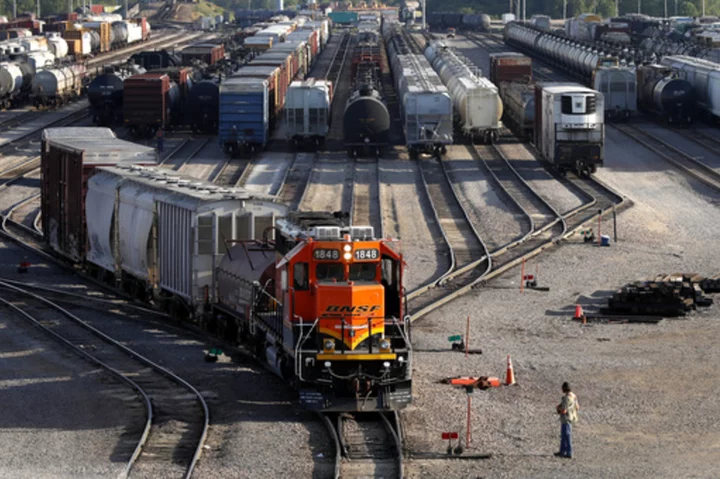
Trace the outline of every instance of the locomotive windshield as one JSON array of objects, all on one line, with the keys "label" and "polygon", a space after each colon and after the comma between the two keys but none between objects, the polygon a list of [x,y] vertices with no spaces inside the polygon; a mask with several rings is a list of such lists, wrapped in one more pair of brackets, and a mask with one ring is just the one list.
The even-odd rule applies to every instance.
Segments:
[{"label": "locomotive windshield", "polygon": [[350,265],[349,276],[349,280],[354,281],[362,281],[371,282],[375,281],[376,275],[376,263],[355,263]]},{"label": "locomotive windshield", "polygon": [[344,280],[344,268],[342,263],[318,263],[316,267],[316,278],[318,282],[336,282]]}]

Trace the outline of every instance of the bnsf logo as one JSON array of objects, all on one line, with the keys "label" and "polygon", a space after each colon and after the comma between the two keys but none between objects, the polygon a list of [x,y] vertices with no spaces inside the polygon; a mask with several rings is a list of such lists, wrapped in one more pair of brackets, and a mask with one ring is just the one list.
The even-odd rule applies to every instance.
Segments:
[{"label": "bnsf logo", "polygon": [[370,313],[375,312],[381,309],[381,305],[364,305],[350,306],[328,305],[325,311],[327,313]]}]

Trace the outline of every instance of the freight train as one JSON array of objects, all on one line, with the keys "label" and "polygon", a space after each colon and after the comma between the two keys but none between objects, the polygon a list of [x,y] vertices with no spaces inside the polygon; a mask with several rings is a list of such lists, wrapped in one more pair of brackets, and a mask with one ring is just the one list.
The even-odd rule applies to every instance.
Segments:
[{"label": "freight train", "polygon": [[101,74],[96,75],[87,87],[87,93],[93,124],[100,126],[113,126],[122,124],[122,118],[124,95],[124,80],[134,75],[146,73],[145,69],[133,64],[121,67],[106,67]]},{"label": "freight train", "polygon": [[573,171],[581,177],[594,173],[604,160],[604,117],[603,106],[604,96],[598,92],[575,83],[533,83],[532,78],[532,59],[516,53],[496,53],[490,55],[490,79],[499,87],[505,107],[505,118],[518,136],[532,140],[544,159],[562,173]]},{"label": "freight train", "polygon": [[343,126],[344,144],[351,156],[357,156],[359,150],[365,150],[374,151],[378,157],[381,153],[381,149],[389,143],[391,120],[389,112],[382,95],[382,71],[388,68],[383,50],[384,46],[378,25],[376,30],[366,30],[361,32],[356,36],[351,58],[351,77],[353,78],[350,95],[345,106],[343,117]]},{"label": "freight train", "polygon": [[638,67],[637,73],[638,79],[638,103],[641,109],[653,115],[653,117],[672,125],[687,125],[691,124],[695,115],[696,101],[693,85],[686,80],[681,78],[679,73],[670,67],[661,65],[648,65]]},{"label": "freight train", "polygon": [[386,21],[383,26],[383,35],[388,51],[391,67],[400,104],[401,118],[407,147],[412,157],[416,157],[421,153],[430,153],[439,157],[446,152],[447,146],[453,144],[453,131],[454,115],[452,97],[423,54],[413,54],[400,24]]},{"label": "freight train", "polygon": [[497,86],[503,105],[503,118],[506,125],[512,128],[519,138],[530,140],[534,139],[535,117],[535,95],[533,79],[532,59],[521,54],[512,52],[490,53],[490,81]]},{"label": "freight train", "polygon": [[490,31],[491,20],[489,16],[485,14],[469,14],[440,12],[433,12],[428,14],[427,24],[431,27],[437,30],[443,31],[451,27],[459,30],[482,31]]},{"label": "freight train", "polygon": [[[219,95],[219,140],[225,152],[234,155],[244,152],[253,152],[266,146],[275,127],[280,123],[288,89],[293,81],[304,79],[327,42],[327,21],[304,21],[295,23],[289,22],[280,29],[270,30],[265,37],[269,39],[269,48],[258,51],[258,55],[221,83]],[[273,37],[283,33],[284,42],[273,43]],[[255,34],[261,35],[262,30]]]},{"label": "freight train", "polygon": [[348,214],[292,213],[272,199],[240,188],[223,188],[146,165],[158,161],[153,149],[118,140],[110,130],[94,128],[50,129],[44,131],[41,162],[43,173],[41,198],[44,239],[53,252],[98,278],[168,311],[172,318],[192,320],[229,342],[243,343],[274,372],[298,390],[301,406],[318,411],[390,411],[405,408],[411,401],[412,350],[402,282],[404,264],[396,240],[376,239],[371,226],[348,226]]},{"label": "freight train", "polygon": [[[57,106],[76,98],[84,86],[85,59],[90,55],[105,52],[148,40],[151,28],[144,17],[127,21],[117,20],[111,22],[98,19],[81,23],[67,23],[62,31],[47,32],[43,37],[43,27],[49,29],[58,24],[26,19],[8,24],[0,24],[0,30],[7,38],[11,32],[17,36],[0,42],[0,109],[23,105],[29,102],[42,106]],[[18,30],[8,29],[7,25],[27,25]],[[45,70],[52,70],[35,80],[35,76]]]},{"label": "freight train", "polygon": [[290,84],[286,96],[284,112],[284,128],[286,137],[297,148],[310,145],[316,149],[324,145],[329,132],[331,106],[334,93],[332,82],[314,78],[309,78],[303,81],[294,81]]},{"label": "freight train", "polygon": [[435,40],[430,43],[425,50],[425,56],[445,84],[452,97],[458,128],[462,135],[474,142],[480,141],[487,143],[491,143],[497,140],[503,109],[503,105],[496,86],[478,73],[470,61],[457,52],[449,49],[443,41]]},{"label": "freight train", "polygon": [[604,143],[605,139],[603,94],[579,84],[563,83],[536,83],[535,88],[535,130],[534,134],[535,144],[544,159],[554,166],[562,175],[571,170],[581,177],[587,177],[596,172],[598,166],[602,166],[604,161]]},{"label": "freight train", "polygon": [[716,93],[720,85],[720,65],[706,60],[680,55],[676,56],[666,56],[661,61],[661,65],[672,68],[676,72],[680,79],[687,81],[692,86],[695,98],[695,105],[698,112],[709,118],[720,117],[720,99]]},{"label": "freight train", "polygon": [[573,42],[565,38],[524,25],[515,23],[511,23],[505,26],[504,37],[506,43],[561,69],[581,80],[586,85],[605,94],[605,113],[608,118],[626,118],[637,114],[637,79],[634,65],[621,63],[618,57],[609,55],[583,44]]}]

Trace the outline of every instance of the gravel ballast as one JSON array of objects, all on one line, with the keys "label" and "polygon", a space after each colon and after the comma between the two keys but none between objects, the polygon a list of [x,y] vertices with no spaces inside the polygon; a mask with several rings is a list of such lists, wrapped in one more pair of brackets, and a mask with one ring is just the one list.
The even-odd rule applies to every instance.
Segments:
[{"label": "gravel ballast", "polygon": [[[140,436],[140,429],[146,419],[144,405],[132,389],[96,365],[92,364],[58,343],[47,334],[29,324],[25,319],[2,304],[0,308],[0,388],[3,406],[2,423],[0,430],[0,477],[67,478],[116,477],[124,468]],[[9,249],[0,242],[0,257],[7,258]],[[7,271],[7,262],[2,269]]]},{"label": "gravel ballast", "polygon": [[[715,346],[720,335],[719,305],[704,309],[684,320],[665,320],[657,325],[594,324],[584,327],[571,320],[576,302],[592,313],[620,286],[645,276],[678,271],[719,274],[720,254],[716,240],[720,232],[720,213],[703,188],[665,165],[649,151],[621,134],[607,133],[606,165],[597,176],[634,200],[635,206],[618,217],[619,242],[603,249],[574,239],[527,263],[531,272],[538,266],[540,286],[550,287],[549,292],[519,291],[519,270],[511,271],[487,287],[467,295],[416,323],[413,335],[416,356],[414,381],[415,403],[403,414],[409,448],[417,455],[409,464],[410,477],[557,477],[683,477],[712,477],[717,473],[715,444],[720,437],[715,429],[720,404],[714,391],[720,375],[714,366],[719,354]],[[419,458],[424,452],[444,454],[446,445],[440,438],[441,431],[465,432],[467,394],[437,381],[457,375],[505,377],[506,355],[511,353],[518,385],[473,394],[473,449],[470,453],[492,453],[493,458],[481,461],[451,461]],[[552,457],[559,446],[559,423],[554,409],[561,396],[560,385],[567,380],[572,384],[582,406],[579,423],[574,430],[575,458],[571,461]],[[469,356],[451,352],[446,336],[464,333],[466,317],[471,315],[471,348],[482,349],[483,354]],[[695,405],[688,409],[689,397]]]}]

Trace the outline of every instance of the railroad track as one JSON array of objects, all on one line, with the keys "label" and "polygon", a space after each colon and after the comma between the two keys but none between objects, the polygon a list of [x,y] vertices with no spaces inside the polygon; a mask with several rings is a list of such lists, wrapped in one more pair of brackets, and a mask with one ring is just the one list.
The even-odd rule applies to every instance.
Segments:
[{"label": "railroad track", "polygon": [[334,471],[333,478],[364,478],[373,477],[402,479],[404,475],[403,446],[403,439],[398,412],[392,413],[375,412],[377,413],[345,413],[336,415],[326,414],[321,415],[335,445],[336,450]]},{"label": "railroad track", "polygon": [[492,262],[488,250],[468,215],[466,207],[453,189],[442,162],[433,159],[426,161],[419,161],[421,177],[426,193],[429,198],[437,221],[450,251],[450,265],[447,271],[436,280],[411,292],[407,296],[408,311],[413,319],[419,318],[455,298],[456,296],[448,294],[446,287],[453,289],[463,289],[476,283],[492,268]]},{"label": "railroad track", "polygon": [[191,162],[210,142],[211,138],[206,138],[190,139],[188,142],[189,147],[186,154],[182,155],[178,155],[180,161],[176,161],[173,169],[178,172],[183,174],[189,175],[188,171],[192,166]]},{"label": "railroad track", "polygon": [[228,157],[214,178],[209,179],[213,183],[219,186],[234,186],[239,182],[242,175],[250,162],[250,159],[244,159]]},{"label": "railroad track", "polygon": [[4,281],[0,281],[0,302],[9,310],[25,319],[77,354],[103,368],[135,390],[146,410],[145,424],[138,433],[137,443],[126,451],[129,459],[125,468],[125,477],[132,472],[139,475],[190,478],[206,438],[209,421],[209,410],[201,394],[191,385],[176,375],[135,351],[108,336],[57,303],[38,294]]},{"label": "railroad track", "polygon": [[[632,124],[614,124],[611,126],[634,140],[653,152],[685,173],[714,189],[720,191],[720,173],[694,157],[671,145],[661,138]],[[713,147],[707,147],[711,149],[717,148],[717,144]]]},{"label": "railroad track", "polygon": [[317,154],[309,153],[297,153],[290,167],[277,194],[279,201],[290,206],[291,210],[298,210],[301,202],[317,158]]},{"label": "railroad track", "polygon": [[[472,226],[462,205],[462,200],[452,188],[450,179],[445,171],[446,182],[443,187],[437,185],[434,192],[425,176],[424,182],[446,239],[451,249],[454,260],[448,272],[439,279],[408,294],[408,309],[412,322],[476,287],[482,286],[487,282],[567,238],[590,222],[620,211],[632,203],[595,178],[583,179],[572,176],[562,177],[546,165],[552,176],[569,188],[584,196],[586,200],[582,205],[562,215],[536,193],[514,168],[497,147],[493,147],[495,160],[502,160],[509,172],[516,176],[520,184],[511,185],[508,181],[499,182],[500,188],[531,217],[543,218],[538,225],[533,219],[532,229],[519,239],[490,252],[476,232],[476,238],[480,245],[463,258],[465,266],[459,267],[457,251],[468,251],[466,236],[459,235],[458,220],[463,215],[468,225]],[[436,162],[421,162],[424,167],[420,170],[425,174],[428,165]],[[458,206],[464,210],[461,216]],[[440,176],[435,170],[435,179]],[[445,194],[439,194],[441,187]]]},{"label": "railroad track", "polygon": [[0,154],[11,154],[14,149],[18,147],[21,142],[31,137],[39,140],[42,132],[46,128],[68,126],[71,124],[79,122],[89,118],[89,107],[83,107],[82,109],[74,111],[65,116],[52,121],[37,127],[14,138],[5,142],[0,145]]},{"label": "railroad track", "polygon": [[331,157],[314,162],[297,208],[302,211],[328,211],[333,212],[337,211],[350,212],[352,205],[353,167],[347,161],[344,154],[331,155]]},{"label": "railroad track", "polygon": [[351,204],[351,224],[360,226],[367,225],[374,227],[375,236],[379,238],[383,237],[382,216],[382,208],[380,203],[379,170],[379,160],[356,159],[354,163],[353,174],[353,186]]}]

